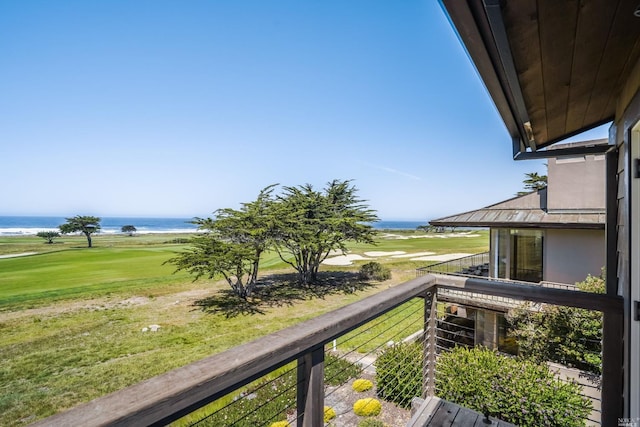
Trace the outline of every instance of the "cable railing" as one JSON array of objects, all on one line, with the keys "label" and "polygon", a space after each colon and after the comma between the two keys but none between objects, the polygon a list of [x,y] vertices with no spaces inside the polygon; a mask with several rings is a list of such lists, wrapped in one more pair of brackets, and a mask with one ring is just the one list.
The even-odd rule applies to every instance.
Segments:
[{"label": "cable railing", "polygon": [[[489,346],[496,338],[486,326],[481,337],[477,317],[469,321],[469,312],[448,312],[443,292],[454,291],[528,301],[532,304],[550,303],[604,312],[602,355],[601,412],[602,425],[609,425],[620,416],[621,394],[619,349],[622,326],[621,297],[497,282],[486,279],[439,275],[426,275],[381,292],[345,307],[140,383],[40,421],[35,425],[131,425],[258,426],[276,427],[293,426],[357,426],[364,417],[373,417],[391,425],[403,425],[410,416],[407,411],[413,397],[428,397],[439,393],[439,365],[442,355],[459,347]],[[397,374],[401,374],[409,380],[399,381]],[[383,418],[394,413],[393,421]],[[367,390],[367,380],[374,384]]]},{"label": "cable railing", "polygon": [[[519,285],[536,285],[558,289],[577,290],[576,284],[561,283],[543,280],[527,280],[511,279],[491,277],[490,268],[490,252],[483,252],[447,261],[437,263],[422,267],[416,269],[416,277],[420,277],[428,274],[444,274],[463,277],[481,277],[490,278],[494,281]],[[519,269],[519,275],[539,278],[540,272],[537,270],[529,270]]]},{"label": "cable railing", "polygon": [[[353,406],[357,400],[376,397],[373,387],[375,380],[375,363],[377,356],[387,348],[410,337],[423,328],[424,305],[422,298],[415,298],[324,346],[324,393],[325,409],[324,420],[334,420],[331,425],[356,426],[359,422],[360,416],[355,413]],[[176,426],[196,426],[203,427],[232,426],[245,427],[279,425],[296,425],[301,417],[296,406],[296,390],[300,383],[296,381],[297,373],[295,363],[291,363],[282,373],[269,374],[246,387],[173,423]],[[399,419],[408,422],[410,413],[406,408],[394,408],[393,425]],[[371,382],[371,387],[357,392],[352,392],[356,380]],[[383,405],[381,417],[391,410],[393,404],[378,400]],[[367,402],[363,409],[367,410]]]},{"label": "cable railing", "polygon": [[[436,324],[436,342],[438,357],[459,347],[472,348],[476,346],[482,346],[496,351],[503,356],[512,358],[524,354],[540,363],[545,363],[559,381],[579,385],[579,394],[583,403],[591,407],[585,419],[585,423],[590,426],[601,425],[601,374],[602,342],[601,329],[595,328],[595,337],[581,337],[580,342],[576,342],[576,337],[565,337],[565,339],[551,339],[542,343],[546,338],[540,334],[536,342],[526,342],[520,343],[527,348],[519,348],[515,329],[527,329],[541,326],[536,322],[540,317],[540,305],[520,301],[517,307],[510,313],[483,311],[471,306],[462,307],[458,304],[442,303]],[[602,317],[597,311],[589,312],[590,321],[599,320],[601,328]],[[557,306],[544,305],[550,314],[562,308]],[[439,371],[436,366],[436,394],[439,395]],[[545,361],[541,354],[545,352],[549,352]],[[540,355],[531,354],[535,349]],[[442,290],[437,290],[439,299]],[[573,331],[578,334],[583,331]]]},{"label": "cable railing", "polygon": [[437,263],[424,267],[418,268],[416,271],[418,277],[427,274],[447,274],[474,277],[489,277],[489,262],[490,264],[489,251],[481,253],[475,254],[462,257],[447,261]]}]

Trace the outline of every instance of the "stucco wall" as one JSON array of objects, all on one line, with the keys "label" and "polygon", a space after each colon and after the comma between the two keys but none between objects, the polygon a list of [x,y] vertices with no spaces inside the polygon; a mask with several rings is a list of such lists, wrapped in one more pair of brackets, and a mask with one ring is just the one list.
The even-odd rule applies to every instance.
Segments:
[{"label": "stucco wall", "polygon": [[553,282],[566,283],[573,283],[584,280],[588,274],[595,275],[600,275],[605,264],[605,256],[606,250],[604,230],[559,230],[549,229],[545,231],[544,256],[544,280]]},{"label": "stucco wall", "polygon": [[580,156],[566,156],[548,159],[548,180],[547,205],[549,212],[557,210],[594,209],[605,209],[605,155],[582,155]]}]

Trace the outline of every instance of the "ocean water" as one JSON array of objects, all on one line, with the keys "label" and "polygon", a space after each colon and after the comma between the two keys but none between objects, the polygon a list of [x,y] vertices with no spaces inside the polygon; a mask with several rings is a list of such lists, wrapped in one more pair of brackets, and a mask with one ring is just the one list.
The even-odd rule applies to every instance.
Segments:
[{"label": "ocean water", "polygon": [[[120,233],[122,225],[135,225],[138,234],[161,233],[180,233],[195,232],[197,227],[189,222],[193,218],[150,218],[128,217],[103,217],[101,223],[101,233],[111,234]],[[58,226],[66,222],[65,217],[47,216],[0,216],[0,236],[23,235],[34,235],[41,231],[58,231]],[[380,221],[373,224],[374,229],[383,229],[408,230],[414,229],[418,226],[427,224],[427,221]]]},{"label": "ocean water", "polygon": [[[193,218],[147,218],[107,217],[102,217],[101,226],[101,233],[110,234],[121,233],[121,227],[125,225],[133,225],[139,234],[160,233],[178,233],[195,232],[197,228],[194,224],[187,223]],[[42,231],[58,231],[58,226],[66,222],[65,217],[43,216],[0,216],[0,236],[17,235],[32,235]]]}]

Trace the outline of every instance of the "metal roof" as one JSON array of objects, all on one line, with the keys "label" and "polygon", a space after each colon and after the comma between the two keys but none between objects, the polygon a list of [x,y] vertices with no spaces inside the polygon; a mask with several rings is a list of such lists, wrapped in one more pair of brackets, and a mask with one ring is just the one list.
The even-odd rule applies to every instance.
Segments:
[{"label": "metal roof", "polygon": [[596,209],[590,210],[569,210],[549,212],[546,207],[546,188],[532,193],[510,199],[479,209],[433,220],[429,224],[436,226],[497,227],[520,228],[551,228],[574,229],[605,229],[605,210]]}]

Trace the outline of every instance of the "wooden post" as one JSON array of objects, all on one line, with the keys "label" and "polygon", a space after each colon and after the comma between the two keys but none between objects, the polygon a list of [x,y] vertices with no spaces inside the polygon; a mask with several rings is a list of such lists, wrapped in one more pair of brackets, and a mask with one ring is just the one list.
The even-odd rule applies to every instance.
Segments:
[{"label": "wooden post", "polygon": [[425,398],[435,395],[436,356],[437,352],[436,345],[437,323],[436,324],[437,314],[437,307],[436,288],[431,291],[426,293],[424,297],[424,328],[423,351],[423,384],[422,397]]},{"label": "wooden post", "polygon": [[297,427],[322,427],[324,424],[324,346],[320,346],[315,348],[298,359],[297,372]]},{"label": "wooden post", "polygon": [[623,352],[621,346],[623,338],[623,314],[614,312],[603,312],[602,369],[601,402],[601,426],[614,426],[618,425],[618,419],[623,417],[624,404],[623,399]]}]

